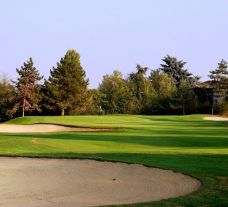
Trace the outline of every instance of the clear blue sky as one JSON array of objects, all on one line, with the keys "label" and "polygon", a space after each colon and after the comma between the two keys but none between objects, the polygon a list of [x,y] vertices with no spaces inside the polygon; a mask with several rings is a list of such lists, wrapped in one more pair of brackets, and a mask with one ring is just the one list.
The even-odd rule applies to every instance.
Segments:
[{"label": "clear blue sky", "polygon": [[201,76],[206,79],[209,70],[214,69],[222,58],[228,60],[228,0],[222,0],[128,0],[17,0],[0,0],[0,73],[8,73],[12,79],[16,77],[15,68],[19,67],[31,56],[41,73],[48,77],[49,71],[64,54],[69,49],[76,49],[81,55],[82,64],[90,80],[90,87],[96,87],[105,73],[110,73],[115,69],[121,70],[125,76],[135,69],[136,63],[153,68],[157,68],[166,53],[188,62],[187,66],[190,71]]}]

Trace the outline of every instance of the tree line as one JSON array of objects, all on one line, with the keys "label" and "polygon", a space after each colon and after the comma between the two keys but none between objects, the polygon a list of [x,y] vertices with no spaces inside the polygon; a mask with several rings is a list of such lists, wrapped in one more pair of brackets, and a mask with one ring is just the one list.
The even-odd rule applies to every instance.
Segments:
[{"label": "tree line", "polygon": [[0,81],[0,114],[1,120],[6,120],[15,117],[29,115],[54,115],[95,114],[176,114],[205,113],[227,113],[228,87],[228,65],[226,61],[222,59],[218,64],[217,68],[209,72],[209,80],[204,82],[200,82],[200,77],[191,73],[186,67],[186,62],[177,59],[168,55],[163,58],[159,68],[151,69],[138,64],[135,71],[130,73],[125,79],[120,71],[116,70],[111,74],[104,75],[102,81],[97,89],[88,89],[89,81],[83,68],[80,62],[80,55],[74,50],[68,50],[64,57],[50,70],[50,76],[41,83],[43,77],[34,65],[32,58],[25,62],[21,68],[17,68],[18,77],[16,81],[11,81],[6,77],[2,77]]}]

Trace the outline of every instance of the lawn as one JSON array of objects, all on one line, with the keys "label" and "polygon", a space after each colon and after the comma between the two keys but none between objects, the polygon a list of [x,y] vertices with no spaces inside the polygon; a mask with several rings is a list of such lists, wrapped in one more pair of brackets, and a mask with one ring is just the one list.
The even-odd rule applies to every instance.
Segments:
[{"label": "lawn", "polygon": [[190,195],[183,197],[142,204],[126,205],[127,206],[165,206],[169,207],[196,206],[206,207],[213,206],[223,207],[228,206],[228,122],[220,122],[206,121],[202,120],[203,115],[179,116],[147,116],[125,115],[115,115],[111,116],[81,116],[51,117],[31,117],[19,118],[9,121],[8,124],[52,123],[72,126],[107,127],[111,127],[115,130],[106,132],[77,132],[45,133],[27,134],[23,133],[13,134],[0,134],[0,155],[21,156],[60,157],[67,157],[72,158],[77,157],[121,161],[132,163],[138,163],[182,172],[198,178],[202,181],[203,185],[198,191]]}]

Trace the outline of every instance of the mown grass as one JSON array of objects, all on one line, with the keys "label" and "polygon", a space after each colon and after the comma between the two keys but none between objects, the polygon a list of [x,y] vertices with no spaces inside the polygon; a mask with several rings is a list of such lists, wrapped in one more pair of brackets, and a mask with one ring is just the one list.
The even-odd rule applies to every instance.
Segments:
[{"label": "mown grass", "polygon": [[205,207],[214,206],[222,207],[228,206],[228,122],[223,122],[203,121],[201,115],[183,116],[142,116],[120,115],[114,115],[112,116],[77,116],[55,117],[28,117],[15,119],[7,122],[13,124],[22,124],[49,123],[89,127],[107,127],[118,128],[117,130],[105,132],[73,132],[51,133],[36,133],[0,134],[0,154],[14,156],[59,157],[76,158],[74,157],[90,158],[138,163],[157,167],[179,171],[199,178],[203,183],[202,188],[190,195],[178,198],[142,204],[126,205],[127,206],[174,206],[178,207],[185,206]]}]

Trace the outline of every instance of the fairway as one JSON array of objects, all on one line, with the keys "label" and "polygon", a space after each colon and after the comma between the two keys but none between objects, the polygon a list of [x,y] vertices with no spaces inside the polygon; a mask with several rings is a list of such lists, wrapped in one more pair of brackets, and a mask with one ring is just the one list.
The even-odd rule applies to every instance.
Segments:
[{"label": "fairway", "polygon": [[4,156],[23,156],[36,157],[69,158],[86,158],[127,162],[140,164],[178,171],[195,177],[202,181],[203,185],[200,189],[189,195],[181,197],[141,204],[134,204],[131,206],[221,206],[228,206],[228,199],[228,121],[220,121],[218,122],[203,120],[203,116],[199,115],[183,116],[147,116],[125,115],[113,115],[111,116],[81,116],[51,117],[28,117],[11,120],[6,124],[37,124],[46,123],[80,127],[101,128],[113,128],[118,129],[113,131],[75,132],[30,133],[17,133],[13,134],[1,133],[0,138],[0,154]]}]

